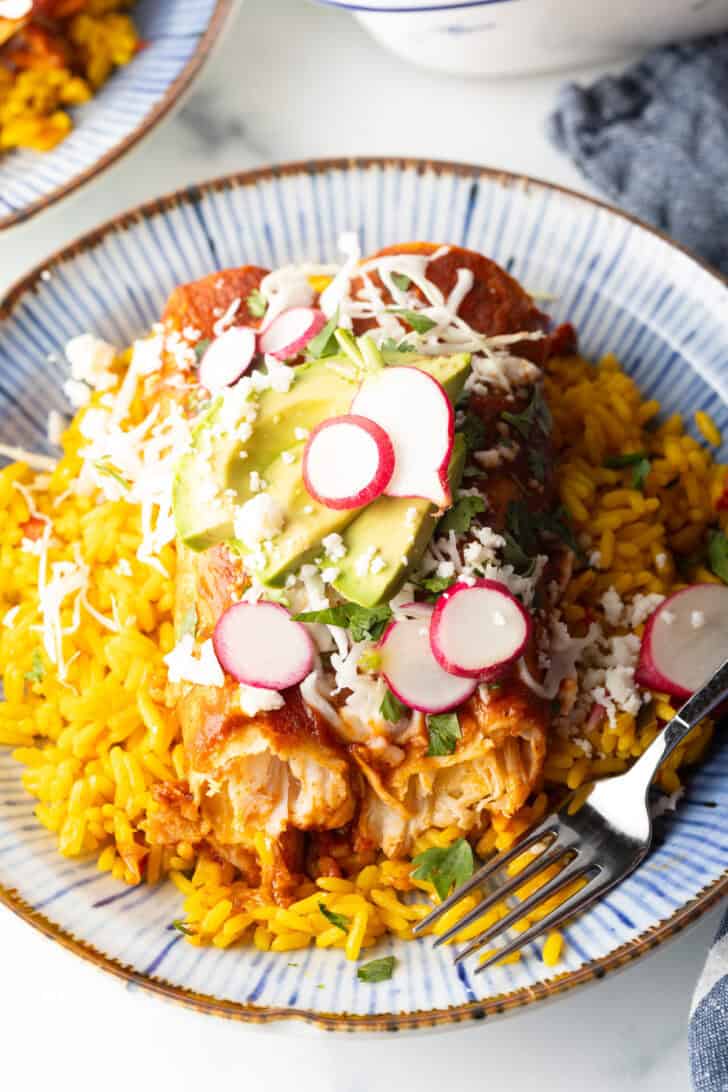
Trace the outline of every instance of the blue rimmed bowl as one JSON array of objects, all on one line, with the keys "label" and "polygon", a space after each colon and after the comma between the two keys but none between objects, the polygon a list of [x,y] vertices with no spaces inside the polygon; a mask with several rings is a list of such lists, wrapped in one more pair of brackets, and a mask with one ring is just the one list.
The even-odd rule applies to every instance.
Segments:
[{"label": "blue rimmed bowl", "polygon": [[[329,261],[336,257],[336,239],[343,230],[358,229],[365,252],[408,238],[447,241],[481,250],[509,268],[530,289],[549,296],[553,318],[574,320],[586,355],[615,351],[648,396],[660,399],[664,412],[707,410],[728,437],[728,289],[726,282],[667,239],[611,208],[545,183],[471,166],[404,160],[345,160],[304,163],[246,173],[179,192],[111,221],[53,256],[17,284],[0,305],[0,440],[43,449],[48,409],[64,409],[58,360],[66,339],[88,329],[121,346],[138,336],[156,320],[166,296],[177,283],[244,261],[266,266],[307,259]],[[565,962],[555,971],[541,964],[537,947],[527,949],[521,962],[472,976],[468,967],[454,968],[449,951],[433,950],[431,940],[387,944],[379,954],[396,953],[401,963],[392,981],[374,986],[358,983],[354,967],[339,952],[310,949],[291,963],[286,956],[247,949],[193,949],[169,925],[180,913],[180,898],[173,886],[125,888],[87,862],[70,861],[57,855],[54,839],[33,819],[34,802],[22,792],[19,768],[0,747],[0,901],[73,952],[130,981],[204,1011],[255,1022],[299,1018],[332,1029],[386,1030],[435,1026],[512,1011],[593,981],[643,955],[693,921],[728,891],[728,748],[718,742],[704,763],[690,775],[684,800],[658,822],[656,849],[635,874],[567,928]]]},{"label": "blue rimmed bowl", "polygon": [[86,104],[73,110],[74,128],[68,138],[50,152],[41,153],[19,150],[0,153],[0,230],[10,227],[32,216],[75,190],[114,162],[154,127],[177,102],[191,83],[212,48],[233,8],[233,0],[140,0],[133,9],[134,20],[145,47],[128,65],[116,71],[100,91]]},{"label": "blue rimmed bowl", "polygon": [[351,11],[372,36],[395,54],[419,66],[462,76],[495,76],[547,71],[618,57],[656,45],[715,32],[728,27],[728,10],[724,4],[702,0],[690,4],[682,0],[653,0],[647,5],[630,0],[441,0],[318,0],[322,5]]}]

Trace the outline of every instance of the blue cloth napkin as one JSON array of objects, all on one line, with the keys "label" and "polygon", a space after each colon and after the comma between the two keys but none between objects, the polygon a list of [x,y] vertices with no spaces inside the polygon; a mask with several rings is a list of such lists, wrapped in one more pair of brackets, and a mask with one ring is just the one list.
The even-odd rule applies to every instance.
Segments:
[{"label": "blue cloth napkin", "polygon": [[[621,75],[604,77],[587,88],[571,83],[561,89],[556,110],[548,120],[549,135],[556,146],[568,154],[591,182],[617,204],[658,227],[728,275],[728,34],[656,49]],[[728,914],[716,939],[696,991],[690,1018],[689,1041],[693,1082],[696,1092],[728,1092]]]},{"label": "blue cloth napkin", "polygon": [[728,34],[654,50],[620,76],[606,76],[587,88],[571,83],[561,89],[556,110],[548,121],[549,135],[554,143],[571,157],[589,180],[612,201],[658,227],[728,275]]}]

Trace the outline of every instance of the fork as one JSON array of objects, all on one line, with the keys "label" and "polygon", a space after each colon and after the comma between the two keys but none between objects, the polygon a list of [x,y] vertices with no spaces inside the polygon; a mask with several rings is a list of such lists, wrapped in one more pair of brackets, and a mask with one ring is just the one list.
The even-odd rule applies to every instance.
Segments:
[{"label": "fork", "polygon": [[414,927],[415,934],[434,924],[469,892],[479,888],[505,866],[528,851],[541,847],[534,859],[516,875],[487,894],[477,905],[434,941],[436,946],[446,943],[542,871],[555,865],[562,865],[560,872],[478,935],[455,958],[456,964],[506,932],[511,926],[578,881],[583,884],[543,918],[480,962],[474,973],[478,973],[545,934],[589,906],[636,869],[648,853],[652,840],[652,821],[648,804],[648,790],[661,764],[699,722],[728,696],[728,659],[706,683],[692,695],[628,771],[615,777],[585,784],[567,796],[560,808],[527,833],[514,847],[496,855]]}]

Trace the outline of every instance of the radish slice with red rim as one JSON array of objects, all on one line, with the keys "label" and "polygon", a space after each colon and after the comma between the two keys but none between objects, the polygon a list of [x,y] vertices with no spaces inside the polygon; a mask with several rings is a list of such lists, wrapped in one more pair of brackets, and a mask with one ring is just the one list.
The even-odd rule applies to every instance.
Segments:
[{"label": "radish slice with red rim", "polygon": [[398,699],[410,708],[427,713],[441,713],[455,708],[471,697],[477,686],[477,681],[458,677],[445,671],[434,658],[429,639],[429,617],[422,617],[392,621],[385,631],[379,643],[381,671],[389,688]]},{"label": "radish slice with red rim", "polygon": [[395,469],[386,491],[386,495],[398,497],[421,497],[440,507],[447,507],[451,502],[447,471],[454,440],[454,411],[443,386],[434,378],[421,370],[406,366],[390,366],[364,379],[351,405],[351,413],[365,416],[379,424],[390,437],[395,453]]},{"label": "radish slice with red rim", "polygon": [[686,699],[704,684],[728,656],[728,586],[714,584],[697,584],[681,590],[664,600],[646,622],[635,679],[640,686],[667,693],[681,699]]},{"label": "radish slice with red rim", "polygon": [[213,644],[216,655],[225,672],[240,682],[251,686],[274,690],[281,690],[299,683],[312,671],[314,662],[314,646],[310,635],[304,625],[293,620],[289,612],[281,605],[264,601],[253,603],[240,602],[232,605],[219,618],[213,634]]},{"label": "radish slice with red rim", "polygon": [[325,420],[315,428],[307,440],[303,458],[303,475],[306,488],[312,497],[327,507],[335,510],[357,508],[368,504],[382,494],[391,479],[395,463],[395,457],[391,441],[382,428],[373,421],[354,415],[343,415]]},{"label": "radish slice with red rim", "polygon": [[283,361],[296,357],[326,324],[327,320],[322,311],[308,307],[294,307],[281,312],[259,335],[258,343],[261,352],[271,355]]},{"label": "radish slice with red rim", "polygon": [[199,381],[210,393],[215,393],[237,382],[249,368],[256,354],[257,334],[252,328],[244,326],[235,326],[228,329],[212,341],[203,354],[199,368]]},{"label": "radish slice with red rim", "polygon": [[531,619],[525,608],[501,582],[481,578],[474,584],[458,583],[440,596],[434,610],[430,627],[430,638],[433,655],[444,670],[458,676],[485,681],[497,680],[523,653],[531,633]]}]

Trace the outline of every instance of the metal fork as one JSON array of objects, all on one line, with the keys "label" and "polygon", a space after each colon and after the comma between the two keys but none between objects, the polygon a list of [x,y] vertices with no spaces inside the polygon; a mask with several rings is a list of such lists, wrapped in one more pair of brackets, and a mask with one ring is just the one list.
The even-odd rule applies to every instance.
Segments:
[{"label": "metal fork", "polygon": [[545,869],[560,864],[561,871],[474,938],[455,958],[456,964],[506,932],[510,927],[579,880],[583,884],[547,915],[483,960],[473,973],[480,972],[543,935],[595,902],[634,870],[647,855],[652,841],[652,821],[648,804],[648,791],[659,767],[697,724],[728,696],[728,659],[702,688],[696,691],[625,774],[585,785],[568,795],[558,811],[545,819],[509,850],[496,855],[414,927],[415,934],[434,924],[466,894],[478,888],[510,862],[536,847],[542,847],[533,861],[506,882],[496,888],[435,941],[436,946],[447,942]]}]

